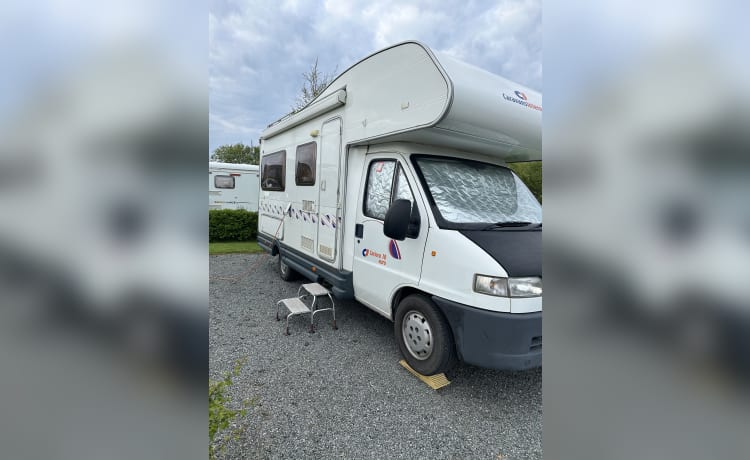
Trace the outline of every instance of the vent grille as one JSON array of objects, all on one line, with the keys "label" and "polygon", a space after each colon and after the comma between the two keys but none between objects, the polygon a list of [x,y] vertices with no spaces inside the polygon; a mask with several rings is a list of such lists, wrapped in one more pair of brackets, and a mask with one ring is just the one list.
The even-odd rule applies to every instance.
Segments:
[{"label": "vent grille", "polygon": [[303,200],[302,203],[303,207],[303,211],[311,212],[315,212],[315,201],[307,200]]},{"label": "vent grille", "polygon": [[319,253],[328,257],[331,258],[333,257],[333,250],[332,248],[322,244],[320,244],[319,247]]},{"label": "vent grille", "polygon": [[301,238],[301,246],[306,249],[312,251],[314,246],[314,242],[313,239],[303,236]]}]

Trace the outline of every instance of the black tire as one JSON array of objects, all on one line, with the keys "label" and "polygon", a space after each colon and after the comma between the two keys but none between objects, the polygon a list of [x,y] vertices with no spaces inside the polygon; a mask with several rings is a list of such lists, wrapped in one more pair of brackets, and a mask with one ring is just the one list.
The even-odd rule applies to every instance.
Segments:
[{"label": "black tire", "polygon": [[298,273],[283,261],[280,253],[278,259],[278,264],[277,266],[279,274],[282,280],[287,281],[295,281],[298,277]]},{"label": "black tire", "polygon": [[[395,336],[401,353],[409,365],[420,374],[428,376],[448,371],[455,366],[457,360],[454,341],[450,327],[443,315],[430,299],[422,295],[411,295],[401,300],[396,310],[394,325]],[[405,322],[407,331],[411,328],[415,335],[411,336],[409,332],[404,332]],[[407,345],[406,340],[414,343],[413,347]],[[423,358],[418,358],[415,354],[422,354]],[[429,348],[429,352],[425,351]]]}]

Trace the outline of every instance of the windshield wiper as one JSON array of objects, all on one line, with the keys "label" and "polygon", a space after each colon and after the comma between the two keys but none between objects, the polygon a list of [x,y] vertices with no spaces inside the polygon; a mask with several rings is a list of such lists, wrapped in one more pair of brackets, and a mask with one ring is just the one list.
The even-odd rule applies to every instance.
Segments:
[{"label": "windshield wiper", "polygon": [[496,229],[500,228],[517,227],[528,227],[537,228],[542,227],[542,223],[534,223],[526,221],[502,221],[491,224],[486,227],[481,229],[482,231]]}]

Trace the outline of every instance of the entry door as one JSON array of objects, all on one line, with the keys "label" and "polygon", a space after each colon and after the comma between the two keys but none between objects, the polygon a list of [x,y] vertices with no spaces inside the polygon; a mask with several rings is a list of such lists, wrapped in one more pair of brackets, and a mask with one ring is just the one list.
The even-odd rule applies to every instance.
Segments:
[{"label": "entry door", "polygon": [[395,290],[404,285],[418,286],[427,233],[428,221],[425,208],[421,200],[416,200],[417,210],[421,221],[418,236],[414,238],[407,238],[403,241],[392,240],[383,234],[383,221],[390,204],[396,199],[406,199],[415,204],[416,183],[404,160],[398,155],[375,154],[367,156],[362,188],[360,192],[356,222],[353,273],[355,296],[358,300],[390,317],[390,299]]},{"label": "entry door", "polygon": [[337,244],[341,219],[341,208],[339,204],[340,190],[341,126],[341,119],[337,118],[324,123],[321,130],[321,142],[319,168],[318,235],[317,239],[318,245],[317,253],[320,258],[333,262],[338,258]]}]

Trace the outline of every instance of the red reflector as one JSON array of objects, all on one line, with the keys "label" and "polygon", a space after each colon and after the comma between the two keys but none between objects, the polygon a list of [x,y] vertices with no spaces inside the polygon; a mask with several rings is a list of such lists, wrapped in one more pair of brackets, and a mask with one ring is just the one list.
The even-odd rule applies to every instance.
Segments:
[{"label": "red reflector", "polygon": [[230,173],[230,176],[241,176],[241,174],[239,173]]}]

